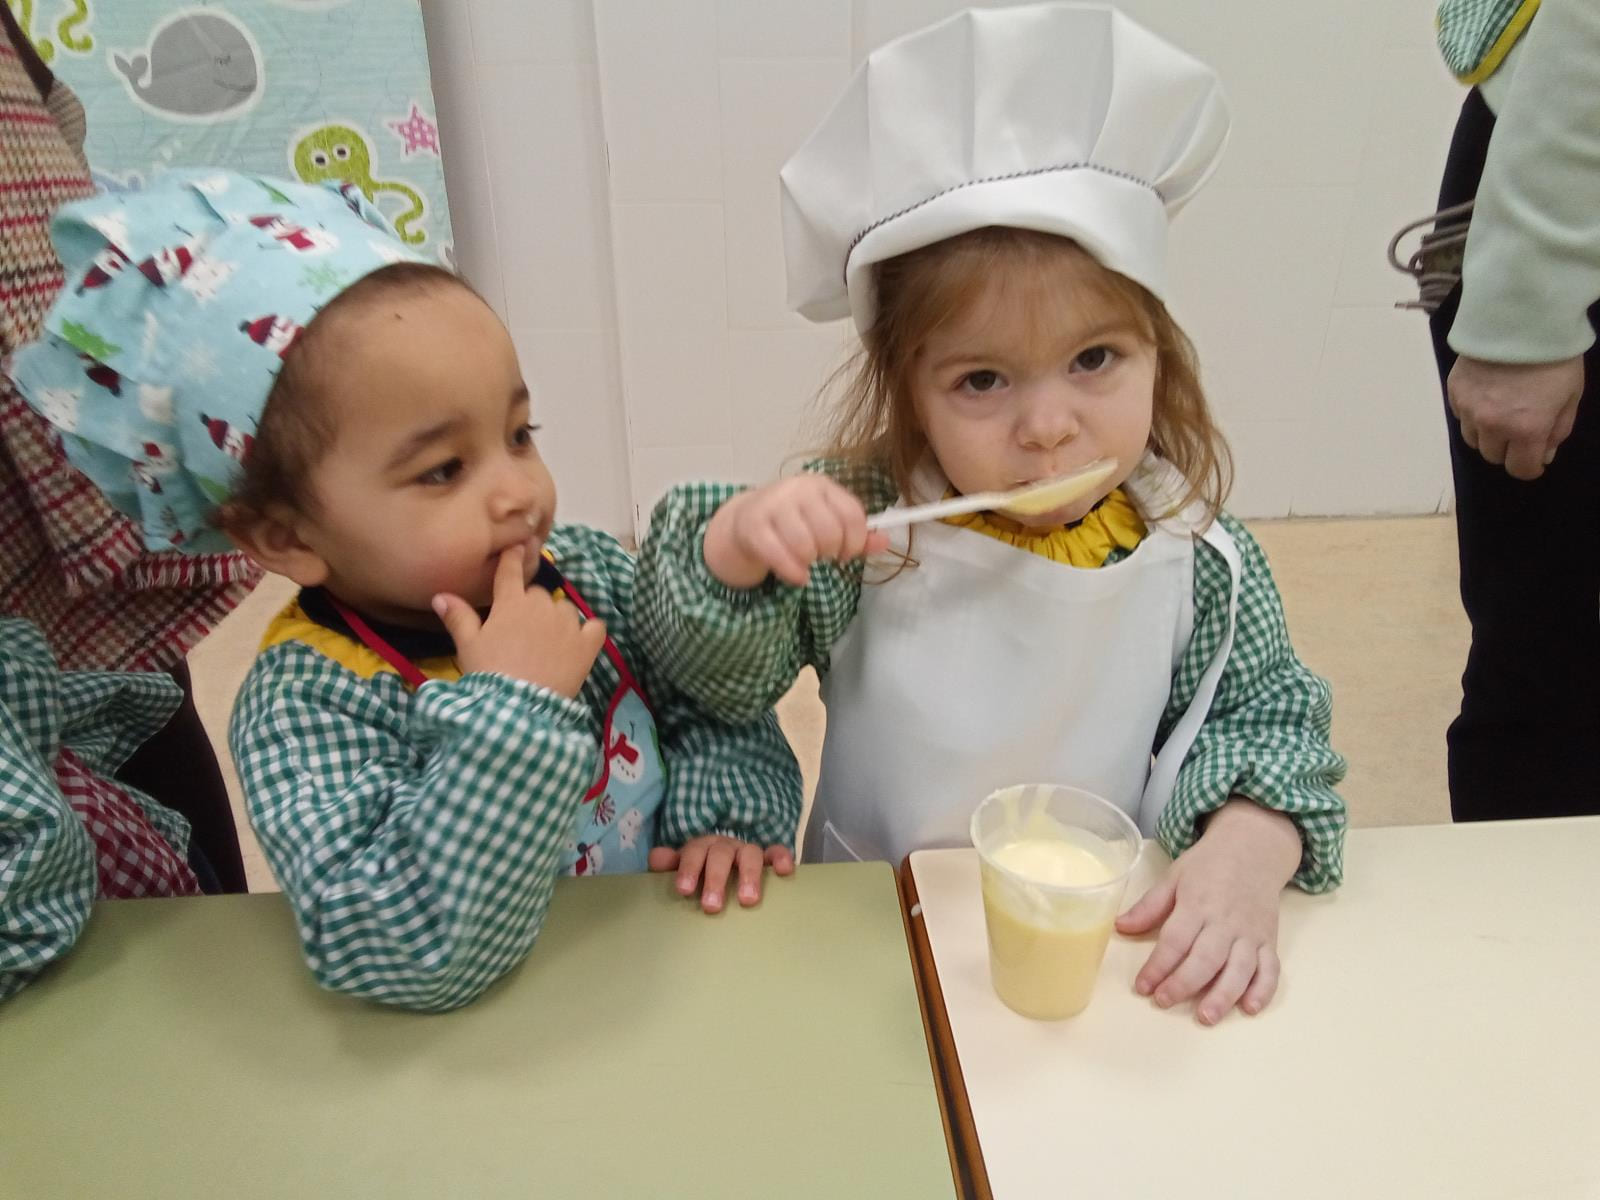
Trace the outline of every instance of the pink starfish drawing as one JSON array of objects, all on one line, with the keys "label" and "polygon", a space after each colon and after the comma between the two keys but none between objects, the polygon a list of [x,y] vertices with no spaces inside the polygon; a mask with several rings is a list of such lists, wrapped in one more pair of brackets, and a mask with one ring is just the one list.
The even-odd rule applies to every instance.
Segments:
[{"label": "pink starfish drawing", "polygon": [[426,151],[438,156],[440,152],[438,129],[436,123],[428,118],[413,101],[409,116],[404,120],[386,121],[387,126],[404,140],[403,154],[408,157],[416,153]]}]

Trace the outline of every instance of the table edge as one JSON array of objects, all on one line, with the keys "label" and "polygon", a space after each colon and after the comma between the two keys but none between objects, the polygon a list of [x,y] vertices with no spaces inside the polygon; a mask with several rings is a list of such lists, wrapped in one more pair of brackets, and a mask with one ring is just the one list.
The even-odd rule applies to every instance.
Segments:
[{"label": "table edge", "polygon": [[952,1028],[939,981],[915,883],[911,855],[907,856],[896,873],[903,917],[927,1044],[957,1192],[971,1200],[992,1200],[992,1192],[954,1040]]}]

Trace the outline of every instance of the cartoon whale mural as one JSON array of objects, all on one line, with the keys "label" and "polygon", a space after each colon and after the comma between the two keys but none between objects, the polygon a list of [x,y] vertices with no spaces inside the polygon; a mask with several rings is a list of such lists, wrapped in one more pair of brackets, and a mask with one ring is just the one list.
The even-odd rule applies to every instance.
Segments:
[{"label": "cartoon whale mural", "polygon": [[146,50],[109,55],[136,103],[171,120],[208,122],[241,115],[258,102],[264,84],[260,53],[249,30],[227,13],[214,8],[182,10],[155,27]]}]

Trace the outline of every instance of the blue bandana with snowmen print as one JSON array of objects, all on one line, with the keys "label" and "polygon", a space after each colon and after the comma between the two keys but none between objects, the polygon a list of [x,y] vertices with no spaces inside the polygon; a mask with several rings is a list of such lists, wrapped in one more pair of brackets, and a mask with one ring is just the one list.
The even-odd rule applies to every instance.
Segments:
[{"label": "blue bandana with snowmen print", "polygon": [[204,553],[231,548],[216,526],[216,512],[237,484],[264,405],[287,353],[316,313],[355,281],[391,263],[428,261],[396,240],[385,220],[353,186],[305,185],[217,170],[183,170],[163,174],[145,191],[104,195],[64,206],[53,220],[52,235],[66,280],[37,341],[15,352],[7,369],[27,402],[59,430],[66,455],[122,511],[141,523],[148,548]]}]

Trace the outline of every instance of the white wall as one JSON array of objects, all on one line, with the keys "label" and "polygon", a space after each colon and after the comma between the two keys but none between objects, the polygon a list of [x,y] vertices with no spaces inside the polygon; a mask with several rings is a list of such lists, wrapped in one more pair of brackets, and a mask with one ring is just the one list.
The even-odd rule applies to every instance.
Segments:
[{"label": "white wall", "polygon": [[[762,480],[807,443],[802,428],[812,397],[849,344],[846,326],[814,327],[785,311],[776,169],[822,116],[870,47],[966,6],[958,0],[426,0],[458,253],[470,277],[495,294],[520,344],[552,430],[545,441],[565,494],[564,515],[621,529],[674,481],[699,476]],[[1123,0],[1126,11],[1218,68],[1234,108],[1234,137],[1219,175],[1182,215],[1174,233],[1174,310],[1198,343],[1212,397],[1240,461],[1233,509],[1247,516],[1432,511],[1448,500],[1448,471],[1436,383],[1423,318],[1391,308],[1410,282],[1388,270],[1383,253],[1392,229],[1430,211],[1460,92],[1441,67],[1432,44],[1432,0],[1333,0],[1320,6],[1255,0]]]},{"label": "white wall", "polygon": [[423,7],[459,268],[506,320],[535,400],[535,419],[543,425],[538,441],[557,478],[561,517],[625,534],[633,529],[633,506],[621,392],[605,157],[595,60],[593,17],[588,0],[425,0]]}]

